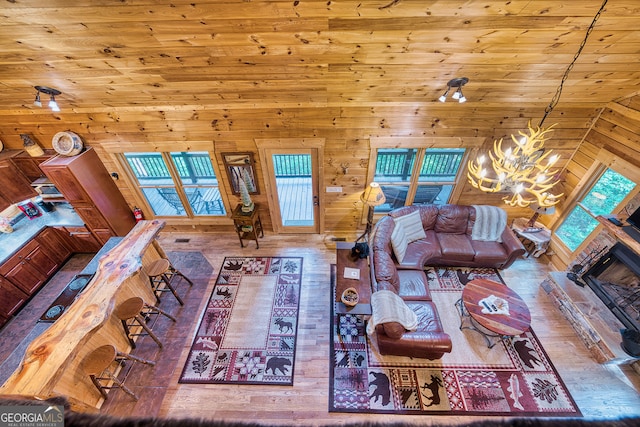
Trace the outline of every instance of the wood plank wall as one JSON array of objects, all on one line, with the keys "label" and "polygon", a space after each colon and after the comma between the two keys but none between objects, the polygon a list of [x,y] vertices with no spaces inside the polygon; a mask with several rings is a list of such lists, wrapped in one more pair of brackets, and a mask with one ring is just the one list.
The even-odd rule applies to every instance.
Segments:
[{"label": "wood plank wall", "polygon": [[[603,110],[600,115],[582,141],[563,172],[564,190],[569,200],[578,196],[581,192],[581,181],[586,178],[597,159],[600,150],[604,149],[640,169],[640,95],[636,95],[617,102],[608,104]],[[540,217],[551,226],[557,225],[571,206],[567,204],[559,204],[556,214],[549,218]],[[552,262],[560,271],[574,260],[560,253],[551,257]],[[562,253],[562,249],[552,242],[551,250]]]}]

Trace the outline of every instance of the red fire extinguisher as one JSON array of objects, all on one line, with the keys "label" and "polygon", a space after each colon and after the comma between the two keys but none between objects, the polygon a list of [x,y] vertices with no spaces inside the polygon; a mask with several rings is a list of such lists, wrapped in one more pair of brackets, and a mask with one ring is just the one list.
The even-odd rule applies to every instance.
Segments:
[{"label": "red fire extinguisher", "polygon": [[142,210],[136,206],[133,210],[134,217],[136,221],[137,222],[141,222],[139,221],[144,220],[144,216]]}]

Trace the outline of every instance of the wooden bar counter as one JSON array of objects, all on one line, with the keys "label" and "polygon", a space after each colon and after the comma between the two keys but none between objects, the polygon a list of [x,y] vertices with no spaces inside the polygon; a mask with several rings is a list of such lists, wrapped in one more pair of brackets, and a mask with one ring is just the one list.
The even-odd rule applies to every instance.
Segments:
[{"label": "wooden bar counter", "polygon": [[141,268],[161,257],[167,257],[155,238],[164,226],[164,221],[140,221],[120,243],[100,258],[98,270],[84,290],[70,307],[57,321],[30,344],[20,365],[0,388],[0,394],[29,396],[43,399],[61,395],[66,397],[75,411],[96,411],[102,404],[102,397],[87,375],[82,370],[80,364],[85,355],[102,345],[111,344],[123,352],[130,352],[130,344],[125,335],[122,324],[112,313],[119,303],[136,295],[152,305],[156,303],[147,277]]}]

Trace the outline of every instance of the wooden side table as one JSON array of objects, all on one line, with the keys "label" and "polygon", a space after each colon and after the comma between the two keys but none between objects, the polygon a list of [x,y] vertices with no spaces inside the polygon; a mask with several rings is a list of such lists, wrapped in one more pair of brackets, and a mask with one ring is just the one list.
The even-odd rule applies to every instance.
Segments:
[{"label": "wooden side table", "polygon": [[526,232],[528,220],[527,218],[518,218],[513,221],[511,228],[520,239],[527,249],[527,257],[532,255],[537,258],[546,252],[550,243],[551,237],[551,231],[538,222],[535,223],[535,227],[540,229],[540,231],[534,232]]},{"label": "wooden side table", "polygon": [[251,240],[255,240],[257,249],[259,246],[258,237],[263,237],[264,235],[263,229],[259,212],[259,207],[256,203],[254,210],[248,213],[242,212],[242,204],[238,204],[233,211],[231,217],[234,222],[234,227],[240,241],[241,247],[244,247],[243,240],[247,239]]}]

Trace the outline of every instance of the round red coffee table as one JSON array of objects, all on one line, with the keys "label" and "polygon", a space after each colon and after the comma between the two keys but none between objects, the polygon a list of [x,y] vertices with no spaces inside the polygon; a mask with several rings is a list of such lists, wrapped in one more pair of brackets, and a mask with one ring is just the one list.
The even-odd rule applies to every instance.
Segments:
[{"label": "round red coffee table", "polygon": [[466,284],[463,290],[461,299],[456,302],[461,318],[460,329],[469,329],[481,333],[486,340],[490,349],[499,341],[508,339],[521,334],[530,327],[531,319],[530,312],[526,304],[518,294],[504,284],[486,279],[474,279]]}]

